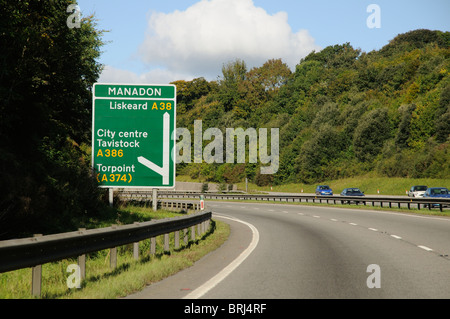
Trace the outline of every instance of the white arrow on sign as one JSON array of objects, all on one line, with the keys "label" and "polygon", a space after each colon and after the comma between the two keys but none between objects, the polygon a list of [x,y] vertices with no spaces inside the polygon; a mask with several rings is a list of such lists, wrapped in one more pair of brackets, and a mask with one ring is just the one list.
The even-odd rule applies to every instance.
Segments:
[{"label": "white arrow on sign", "polygon": [[164,166],[160,167],[142,156],[138,156],[138,161],[145,166],[162,176],[162,184],[165,185],[169,184],[169,160],[170,152],[169,154],[170,132],[170,115],[166,112],[163,116],[163,165]]}]

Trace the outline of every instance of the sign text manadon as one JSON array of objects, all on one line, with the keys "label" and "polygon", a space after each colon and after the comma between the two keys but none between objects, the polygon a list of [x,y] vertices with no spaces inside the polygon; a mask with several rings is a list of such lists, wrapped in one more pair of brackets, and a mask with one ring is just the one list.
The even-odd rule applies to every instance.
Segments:
[{"label": "sign text manadon", "polygon": [[92,164],[101,187],[137,187],[170,188],[175,186],[175,166],[174,155],[175,143],[172,137],[176,131],[176,85],[144,85],[122,84],[106,84],[96,83],[93,88],[93,115],[92,138]]}]

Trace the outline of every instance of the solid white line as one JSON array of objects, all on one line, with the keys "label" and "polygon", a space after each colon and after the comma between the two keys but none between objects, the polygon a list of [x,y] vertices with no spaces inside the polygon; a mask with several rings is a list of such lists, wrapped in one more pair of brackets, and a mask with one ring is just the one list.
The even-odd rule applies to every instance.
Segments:
[{"label": "solid white line", "polygon": [[253,234],[251,243],[239,256],[217,274],[202,285],[191,292],[182,299],[197,299],[201,297],[223,280],[243,262],[257,246],[259,239],[259,233],[257,229],[251,224],[241,220],[234,218],[221,215],[219,217],[228,219],[245,224],[251,229]]},{"label": "solid white line", "polygon": [[401,239],[402,237],[396,235],[392,235],[390,236],[397,239]]},{"label": "solid white line", "polygon": [[418,245],[418,247],[428,251],[432,251],[434,250],[430,248],[422,245]]}]

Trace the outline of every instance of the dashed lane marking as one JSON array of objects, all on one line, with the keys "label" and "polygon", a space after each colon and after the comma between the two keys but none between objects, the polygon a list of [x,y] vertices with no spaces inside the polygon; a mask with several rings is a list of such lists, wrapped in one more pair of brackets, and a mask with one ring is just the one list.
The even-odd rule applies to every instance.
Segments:
[{"label": "dashed lane marking", "polygon": [[420,245],[418,245],[418,247],[427,251],[432,251],[434,250],[426,246]]}]

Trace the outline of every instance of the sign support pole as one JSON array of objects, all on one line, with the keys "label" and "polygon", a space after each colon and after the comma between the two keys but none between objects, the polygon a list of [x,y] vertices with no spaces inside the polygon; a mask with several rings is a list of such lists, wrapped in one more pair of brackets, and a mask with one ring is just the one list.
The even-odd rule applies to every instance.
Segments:
[{"label": "sign support pole", "polygon": [[158,189],[154,188],[152,190],[152,203],[153,211],[157,211],[157,190]]},{"label": "sign support pole", "polygon": [[113,188],[108,188],[109,190],[109,203],[110,207],[113,207],[113,204],[114,192]]}]

